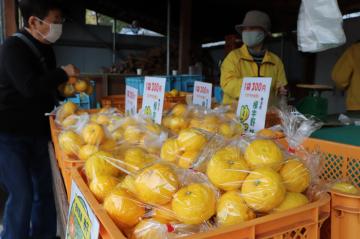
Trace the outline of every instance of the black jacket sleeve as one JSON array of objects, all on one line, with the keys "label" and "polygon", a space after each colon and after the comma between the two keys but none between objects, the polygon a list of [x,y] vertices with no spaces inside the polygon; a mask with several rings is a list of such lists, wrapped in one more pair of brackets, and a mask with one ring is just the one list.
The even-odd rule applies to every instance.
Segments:
[{"label": "black jacket sleeve", "polygon": [[44,73],[41,69],[41,65],[39,60],[39,69],[34,69],[34,60],[38,60],[36,59],[33,54],[26,54],[30,51],[25,48],[13,45],[9,46],[3,48],[3,56],[5,60],[3,61],[4,67],[11,79],[11,81],[16,89],[26,98],[30,98],[36,96],[47,94],[51,91],[56,90],[59,85],[67,81],[68,77],[64,70],[60,68],[53,69],[48,71]]}]

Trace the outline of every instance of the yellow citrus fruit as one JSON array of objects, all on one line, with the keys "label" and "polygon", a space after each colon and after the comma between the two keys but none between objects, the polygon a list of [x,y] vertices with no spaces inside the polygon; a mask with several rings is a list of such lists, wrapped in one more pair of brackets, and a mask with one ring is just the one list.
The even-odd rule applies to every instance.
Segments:
[{"label": "yellow citrus fruit", "polygon": [[358,195],[360,194],[360,190],[357,189],[353,184],[344,182],[341,182],[333,184],[332,189],[333,190],[335,190],[344,193]]},{"label": "yellow citrus fruit", "polygon": [[227,123],[222,123],[219,128],[219,133],[224,136],[228,138],[230,138],[234,136],[235,134],[235,130],[233,126],[231,124]]},{"label": "yellow citrus fruit", "polygon": [[294,208],[300,207],[304,205],[309,203],[309,202],[308,198],[304,195],[300,193],[292,192],[287,192],[285,198],[280,205],[273,209],[273,212],[281,212]]},{"label": "yellow citrus fruit", "polygon": [[88,86],[88,85],[87,81],[83,80],[77,80],[74,86],[76,91],[79,92],[85,92],[87,90]]},{"label": "yellow citrus fruit", "polygon": [[271,139],[275,139],[280,137],[284,135],[280,132],[269,129],[263,129],[257,132],[257,134],[258,136]]},{"label": "yellow citrus fruit", "polygon": [[104,207],[107,212],[117,225],[121,228],[125,228],[132,227],[139,223],[142,217],[144,216],[145,212],[144,206],[139,202],[135,200],[132,196],[123,189],[119,187],[117,187],[105,198],[104,203]]},{"label": "yellow citrus fruit", "polygon": [[241,191],[244,199],[248,206],[256,211],[265,213],[270,211],[274,208],[280,205],[285,197],[286,190],[283,184],[281,177],[277,172],[272,169],[268,167],[269,168],[263,168],[257,169],[253,171],[248,175],[243,183]]},{"label": "yellow citrus fruit", "polygon": [[183,114],[185,114],[187,110],[187,106],[184,104],[178,104],[175,106],[174,107],[171,112],[174,116],[181,117],[185,115]]},{"label": "yellow citrus fruit", "polygon": [[206,173],[212,183],[217,187],[223,190],[227,191],[232,190],[239,189],[247,176],[249,172],[249,168],[242,154],[240,149],[236,147],[228,146],[216,152],[212,157],[208,163]]},{"label": "yellow citrus fruit", "polygon": [[113,131],[111,135],[114,140],[117,141],[121,140],[123,137],[124,130],[121,128],[116,129],[115,131]]},{"label": "yellow citrus fruit", "polygon": [[200,151],[205,144],[206,144],[207,140],[201,133],[193,129],[186,129],[181,131],[177,139],[179,145],[182,150],[187,151]]},{"label": "yellow citrus fruit", "polygon": [[175,132],[178,132],[182,130],[187,128],[188,124],[188,123],[185,118],[178,116],[169,116],[165,122],[168,126],[168,128]]},{"label": "yellow citrus fruit", "polygon": [[280,170],[280,174],[282,177],[285,186],[288,192],[296,192],[300,193],[305,191],[308,187],[310,185],[311,177],[310,173],[308,169],[303,163],[298,160],[294,159],[287,160]]},{"label": "yellow citrus fruit", "polygon": [[111,152],[115,150],[117,146],[117,142],[115,140],[111,139],[108,139],[102,143],[99,148],[100,148],[100,150],[104,151]]},{"label": "yellow citrus fruit", "polygon": [[94,123],[89,123],[83,128],[82,132],[82,136],[84,140],[87,144],[95,145],[99,145],[103,143],[105,140],[106,139],[104,130],[101,125]]},{"label": "yellow citrus fruit", "polygon": [[154,158],[150,157],[145,150],[139,147],[134,147],[127,150],[126,151],[124,157],[124,161],[126,169],[130,172],[133,173],[137,172],[137,171],[142,169],[147,166],[152,162],[154,161]]},{"label": "yellow citrus fruit", "polygon": [[171,162],[175,162],[178,158],[181,153],[181,152],[180,148],[176,139],[167,139],[163,144],[161,150],[160,155],[163,160]]},{"label": "yellow citrus fruit", "polygon": [[168,230],[167,225],[163,223],[158,220],[150,218],[151,219],[145,219],[139,222],[139,223],[134,229],[133,235],[132,239],[163,239],[168,238],[168,234],[169,234]]},{"label": "yellow citrus fruit", "polygon": [[139,199],[146,203],[163,205],[170,202],[174,193],[178,190],[179,184],[177,177],[173,169],[166,165],[162,164],[155,164],[145,169],[141,173],[136,176],[135,181],[136,194]]},{"label": "yellow citrus fruit", "polygon": [[169,92],[172,97],[176,97],[179,96],[179,91],[175,90],[177,89],[173,89]]},{"label": "yellow citrus fruit", "polygon": [[259,140],[255,140],[246,148],[245,153],[245,158],[251,169],[255,169],[263,167],[270,167],[277,171],[279,170],[282,164],[283,160],[283,154],[279,147],[271,140],[265,140],[261,139]]},{"label": "yellow citrus fruit", "polygon": [[172,210],[171,203],[161,206],[158,206],[153,209],[153,213],[152,217],[156,219],[158,219],[165,222],[170,222],[177,221],[175,213]]},{"label": "yellow citrus fruit", "polygon": [[170,129],[170,122],[171,116],[167,116],[163,117],[162,121],[162,125],[166,128]]},{"label": "yellow citrus fruit", "polygon": [[201,128],[203,124],[203,123],[202,119],[198,118],[194,118],[192,119],[191,119],[189,127],[192,128]]},{"label": "yellow citrus fruit", "polygon": [[102,125],[106,126],[110,124],[110,118],[108,116],[103,114],[99,114],[96,120],[96,123]]},{"label": "yellow citrus fruit", "polygon": [[103,175],[101,175],[96,177],[90,182],[89,187],[91,191],[99,201],[100,202],[102,203],[107,195],[116,187],[119,182],[119,179],[115,177],[111,176]]},{"label": "yellow citrus fruit", "polygon": [[125,129],[124,130],[130,126],[135,126],[137,125],[137,121],[133,118],[129,117],[128,117],[124,118],[124,119],[121,125],[121,128]]},{"label": "yellow citrus fruit", "polygon": [[126,175],[123,180],[119,183],[119,187],[123,187],[121,188],[128,190],[126,191],[130,192],[134,194],[136,193],[135,184],[135,180],[133,176],[131,175]]},{"label": "yellow citrus fruit", "polygon": [[79,151],[78,155],[79,159],[84,160],[82,161],[86,161],[90,156],[99,151],[99,150],[98,146],[88,144],[83,146],[82,146]]},{"label": "yellow citrus fruit", "polygon": [[162,130],[161,131],[161,126],[157,124],[156,124],[150,120],[147,120],[145,124],[145,129],[149,132],[153,134],[158,134],[158,135],[160,134]]},{"label": "yellow citrus fruit", "polygon": [[99,151],[88,158],[88,159],[85,163],[85,171],[87,176],[90,180],[94,179],[94,178],[102,175],[113,176],[117,177],[120,173],[119,169],[115,167],[106,160],[107,159],[113,159],[113,154],[102,151]]},{"label": "yellow citrus fruit", "polygon": [[204,123],[199,127],[198,128],[212,133],[216,133],[218,130],[218,124],[212,123],[206,123],[202,122]]},{"label": "yellow citrus fruit", "polygon": [[75,113],[78,108],[76,104],[70,101],[68,101],[60,107],[59,112],[57,114],[57,119],[61,122],[69,116],[75,114]]},{"label": "yellow citrus fruit", "polygon": [[241,196],[241,193],[238,191],[229,191],[222,195],[219,200],[217,204],[217,221],[220,226],[228,226],[241,223],[242,222],[250,220],[255,218],[256,216],[253,210],[249,208]]},{"label": "yellow citrus fruit", "polygon": [[192,151],[186,151],[179,157],[178,164],[179,167],[187,169],[192,167],[193,165],[196,161],[198,157],[199,153],[200,152]]},{"label": "yellow citrus fruit", "polygon": [[80,149],[84,144],[84,142],[81,137],[74,132],[72,131],[65,131],[59,135],[59,143],[60,147],[65,154],[69,156],[77,156]]},{"label": "yellow citrus fruit", "polygon": [[62,121],[62,127],[67,128],[74,125],[78,122],[78,116],[76,115],[71,115],[67,117]]},{"label": "yellow citrus fruit", "polygon": [[202,223],[210,218],[215,214],[216,206],[216,197],[214,191],[207,185],[198,183],[194,183],[187,186],[181,188],[174,196],[172,202],[172,208],[178,220],[186,224],[198,224]]},{"label": "yellow citrus fruit", "polygon": [[135,144],[140,143],[143,136],[144,136],[142,130],[135,126],[127,126],[129,127],[125,128],[123,137],[128,143]]},{"label": "yellow citrus fruit", "polygon": [[206,115],[203,120],[203,124],[210,124],[219,125],[220,121],[220,119],[215,115]]}]

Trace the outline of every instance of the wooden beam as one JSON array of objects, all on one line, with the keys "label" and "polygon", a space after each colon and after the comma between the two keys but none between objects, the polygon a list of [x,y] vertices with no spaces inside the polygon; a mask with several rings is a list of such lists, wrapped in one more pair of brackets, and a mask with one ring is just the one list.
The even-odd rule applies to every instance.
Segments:
[{"label": "wooden beam", "polygon": [[4,29],[5,37],[11,36],[11,35],[17,31],[17,22],[16,18],[17,14],[17,8],[16,1],[14,0],[3,0],[4,8]]},{"label": "wooden beam", "polygon": [[188,73],[188,69],[190,62],[190,51],[191,29],[191,16],[192,4],[192,0],[181,0],[180,15],[180,25],[179,46],[179,67],[178,71],[183,74]]}]

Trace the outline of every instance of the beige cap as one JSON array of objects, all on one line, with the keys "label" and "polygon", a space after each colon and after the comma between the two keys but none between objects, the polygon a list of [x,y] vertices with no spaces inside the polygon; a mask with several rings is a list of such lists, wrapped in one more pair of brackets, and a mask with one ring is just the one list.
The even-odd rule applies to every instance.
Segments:
[{"label": "beige cap", "polygon": [[264,29],[264,31],[268,33],[269,34],[271,34],[271,22],[269,16],[264,12],[254,10],[246,13],[243,23],[235,26],[236,31],[241,34],[241,31],[242,33],[244,27],[260,27]]}]

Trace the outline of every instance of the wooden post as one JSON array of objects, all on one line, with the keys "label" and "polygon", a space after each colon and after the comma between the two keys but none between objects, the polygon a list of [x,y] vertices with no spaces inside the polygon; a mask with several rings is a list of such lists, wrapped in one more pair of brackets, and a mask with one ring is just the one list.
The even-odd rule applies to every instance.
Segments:
[{"label": "wooden post", "polygon": [[17,23],[16,18],[17,14],[17,6],[15,0],[3,0],[4,14],[4,29],[5,37],[11,36],[11,35],[17,31]]},{"label": "wooden post", "polygon": [[190,0],[181,0],[180,24],[179,45],[179,73],[183,74],[188,72],[188,68],[190,63],[190,51],[191,29],[191,19],[192,1]]}]

